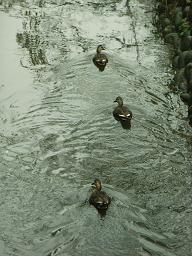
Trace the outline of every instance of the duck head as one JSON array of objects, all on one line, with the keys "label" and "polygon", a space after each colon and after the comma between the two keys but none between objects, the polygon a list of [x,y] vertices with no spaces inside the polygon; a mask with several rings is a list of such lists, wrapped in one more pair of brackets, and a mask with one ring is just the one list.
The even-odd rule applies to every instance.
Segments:
[{"label": "duck head", "polygon": [[101,186],[101,181],[99,179],[95,179],[93,183],[91,185],[95,190],[100,191],[101,191],[102,185]]},{"label": "duck head", "polygon": [[98,45],[97,49],[97,53],[99,53],[103,50],[105,50],[105,47],[102,45]]},{"label": "duck head", "polygon": [[117,102],[119,106],[123,106],[123,100],[119,95],[114,102]]}]

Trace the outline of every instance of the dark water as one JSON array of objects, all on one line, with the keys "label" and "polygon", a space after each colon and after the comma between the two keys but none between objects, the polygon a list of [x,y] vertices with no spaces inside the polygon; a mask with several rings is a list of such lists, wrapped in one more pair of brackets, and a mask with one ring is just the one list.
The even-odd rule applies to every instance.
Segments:
[{"label": "dark water", "polygon": [[[186,121],[186,107],[180,101],[177,93],[171,93],[167,85],[172,77],[172,73],[169,60],[169,50],[154,33],[155,29],[152,24],[154,2],[134,0],[127,6],[125,1],[108,0],[104,1],[66,1],[56,0],[10,1],[0,0],[0,54],[1,58],[0,71],[0,204],[0,256],[48,256],[105,255],[156,256],[192,255],[191,148],[191,130]],[[101,219],[96,210],[85,202],[92,182],[96,176],[103,181],[105,190],[113,199],[105,218]],[[112,113],[114,106],[113,102],[118,95],[122,96],[133,112],[132,130],[124,130],[113,118]],[[104,72],[98,72],[92,61],[96,46],[101,43],[106,45],[109,62]]]}]

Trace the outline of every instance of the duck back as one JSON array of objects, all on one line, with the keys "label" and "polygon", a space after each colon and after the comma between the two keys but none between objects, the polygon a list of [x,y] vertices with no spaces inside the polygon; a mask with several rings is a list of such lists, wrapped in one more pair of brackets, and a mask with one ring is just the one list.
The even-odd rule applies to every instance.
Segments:
[{"label": "duck back", "polygon": [[119,121],[122,120],[131,120],[132,116],[132,112],[127,108],[129,107],[122,105],[124,106],[118,106],[114,109],[113,114],[115,119]]},{"label": "duck back", "polygon": [[104,71],[105,67],[108,62],[108,60],[105,54],[97,53],[93,58],[93,62],[97,68],[101,71]]},{"label": "duck back", "polygon": [[127,108],[129,107],[122,105],[124,106],[118,106],[114,109],[113,114],[114,118],[118,121],[120,121],[123,128],[126,129],[130,129],[131,127],[132,112]]},{"label": "duck back", "polygon": [[89,203],[95,207],[96,209],[101,210],[107,210],[109,205],[111,201],[110,197],[103,191],[93,191],[89,199]]}]

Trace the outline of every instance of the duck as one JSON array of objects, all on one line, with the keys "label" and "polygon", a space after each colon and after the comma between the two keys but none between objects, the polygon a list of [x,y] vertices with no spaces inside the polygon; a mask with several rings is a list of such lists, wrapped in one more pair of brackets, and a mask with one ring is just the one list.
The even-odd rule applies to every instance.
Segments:
[{"label": "duck", "polygon": [[106,49],[105,48],[103,45],[99,45],[97,48],[95,56],[93,58],[93,62],[95,65],[101,72],[104,71],[105,67],[108,62],[108,60],[107,56],[103,53],[101,53],[101,51]]},{"label": "duck", "polygon": [[101,192],[102,186],[101,182],[100,180],[96,178],[92,184],[91,183],[92,188],[92,192],[90,196],[89,201],[90,205],[92,205],[97,209],[99,213],[105,213],[109,206],[111,201],[111,199],[107,194],[106,192],[102,191]]},{"label": "duck", "polygon": [[131,127],[132,112],[131,111],[127,106],[123,105],[123,101],[122,97],[118,96],[115,100],[116,101],[113,101],[118,103],[118,106],[113,110],[113,114],[114,118],[118,121],[120,121],[121,124],[124,129],[130,129]]}]

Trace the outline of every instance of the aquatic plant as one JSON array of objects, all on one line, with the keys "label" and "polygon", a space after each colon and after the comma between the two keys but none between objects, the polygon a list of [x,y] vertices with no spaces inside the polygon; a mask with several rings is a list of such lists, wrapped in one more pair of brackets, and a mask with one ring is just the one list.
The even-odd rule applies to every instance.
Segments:
[{"label": "aquatic plant", "polygon": [[190,35],[191,31],[191,25],[189,21],[188,22],[187,18],[183,18],[185,19],[182,19],[181,25],[179,27],[179,33],[181,36],[185,36]]}]

